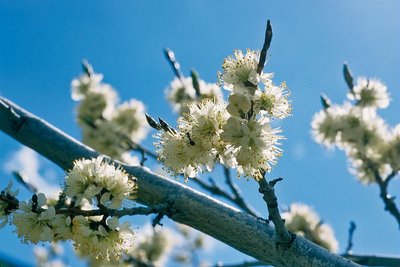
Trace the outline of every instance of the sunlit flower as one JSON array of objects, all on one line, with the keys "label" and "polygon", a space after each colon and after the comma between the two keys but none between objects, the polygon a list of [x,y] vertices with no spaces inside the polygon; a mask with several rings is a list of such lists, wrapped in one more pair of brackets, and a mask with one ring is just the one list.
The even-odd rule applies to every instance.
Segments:
[{"label": "sunlit flower", "polygon": [[78,79],[74,79],[71,84],[72,93],[71,95],[73,100],[78,101],[84,99],[87,94],[92,88],[96,88],[100,85],[103,78],[102,74],[93,73],[90,75],[86,74],[81,75]]},{"label": "sunlit flower", "polygon": [[149,129],[145,116],[145,108],[142,102],[132,99],[131,100],[120,105],[117,108],[111,119],[112,122],[116,124],[118,130],[132,141],[136,143],[140,142],[146,135]]},{"label": "sunlit flower", "polygon": [[[16,231],[18,235],[22,240],[22,242],[26,243],[31,242],[36,244],[41,241],[52,241],[54,236],[53,232],[51,228],[52,222],[55,217],[55,210],[54,206],[49,206],[47,209],[42,208],[47,204],[47,200],[43,193],[39,193],[37,196],[37,201],[30,200],[28,203],[24,202],[20,202],[18,211],[14,212],[13,217],[13,223],[16,227]],[[45,209],[42,211],[39,209]]]},{"label": "sunlit flower", "polygon": [[80,204],[83,198],[87,200],[91,203],[96,196],[100,196],[100,203],[108,207],[114,209],[121,207],[122,201],[125,199],[132,199],[135,197],[136,189],[136,180],[130,178],[126,172],[119,167],[116,167],[112,164],[110,164],[101,157],[89,160],[84,159],[75,161],[73,169],[71,170],[66,178],[65,187],[65,192],[67,196],[76,198],[76,205]]},{"label": "sunlit flower", "polygon": [[82,138],[84,143],[91,147],[95,149],[99,152],[108,156],[114,159],[122,160],[122,154],[126,153],[129,149],[129,137],[125,135],[120,131],[118,126],[112,121],[103,121],[97,124],[96,128],[83,126],[82,128],[83,134]]},{"label": "sunlit flower", "polygon": [[133,245],[134,235],[133,231],[130,228],[130,224],[126,222],[120,225],[117,218],[108,218],[105,225],[100,221],[88,219],[82,216],[75,216],[73,220],[73,237],[74,245],[79,255],[101,261],[105,261],[113,263],[117,263],[125,252]]},{"label": "sunlit flower", "polygon": [[209,147],[204,148],[200,143],[193,143],[186,134],[178,133],[175,134],[167,131],[163,131],[155,136],[158,140],[155,144],[157,151],[159,161],[163,163],[166,168],[166,171],[172,171],[174,175],[180,174],[184,174],[185,178],[189,177],[193,178],[198,173],[202,171],[204,165],[210,161],[209,154]]},{"label": "sunlit flower", "polygon": [[381,142],[387,138],[388,132],[385,122],[378,116],[374,110],[370,109],[364,109],[352,106],[348,103],[344,104],[346,105],[340,106],[335,105],[319,112],[314,117],[312,123],[313,134],[316,141],[328,146],[336,145],[348,152],[353,149],[362,150],[366,150],[380,145]]},{"label": "sunlit flower", "polygon": [[278,129],[272,129],[267,118],[261,118],[257,120],[253,119],[249,121],[231,116],[223,128],[223,133],[221,133],[221,139],[237,150],[236,159],[239,166],[238,168],[239,174],[243,173],[247,176],[251,176],[257,180],[262,174],[259,170],[268,171],[271,169],[271,164],[275,164],[277,159],[281,154],[281,149],[278,148],[279,140],[283,138],[277,134],[281,131]]},{"label": "sunlit flower", "polygon": [[111,86],[107,85],[103,85],[93,88],[87,92],[85,96],[81,101],[77,109],[77,116],[78,122],[81,126],[88,125],[90,126],[95,125],[97,120],[101,120],[106,119],[111,117],[115,109],[115,105],[117,101],[117,95],[115,91]]},{"label": "sunlit flower", "polygon": [[57,214],[54,219],[52,223],[52,226],[54,234],[54,239],[55,241],[60,240],[68,240],[72,238],[72,220],[70,216],[68,216],[61,214]]},{"label": "sunlit flower", "polygon": [[173,107],[174,111],[182,115],[183,114],[189,111],[188,105],[192,102],[196,102],[200,101],[204,99],[210,99],[217,103],[222,102],[222,92],[219,86],[215,84],[211,83],[207,83],[202,80],[198,80],[199,88],[199,94],[197,95],[195,89],[193,85],[193,81],[191,77],[185,77],[181,79],[176,78],[172,81],[170,85],[165,91],[166,97],[167,99]]},{"label": "sunlit flower", "polygon": [[382,162],[388,164],[392,167],[394,171],[399,171],[400,169],[400,124],[398,124],[392,131],[389,136],[387,142],[381,147],[379,151],[382,156]]},{"label": "sunlit flower", "polygon": [[362,152],[355,150],[351,151],[348,155],[350,164],[349,169],[352,174],[356,176],[361,183],[366,184],[376,183],[376,174],[379,174],[383,181],[392,171],[391,166],[385,162],[381,154],[378,151],[380,150],[371,149]]},{"label": "sunlit flower", "polygon": [[219,82],[225,86],[223,87],[229,90],[233,90],[234,93],[248,95],[253,97],[256,90],[259,82],[268,83],[270,80],[271,74],[257,73],[257,68],[260,56],[260,52],[248,49],[245,54],[240,50],[234,50],[234,57],[230,56],[224,59],[223,66],[222,64],[223,72],[218,74]]},{"label": "sunlit flower", "polygon": [[339,129],[341,116],[343,113],[339,106],[335,105],[327,109],[322,110],[315,114],[312,120],[311,126],[312,128],[312,134],[315,140],[319,143],[324,145],[328,147],[334,147],[338,135]]},{"label": "sunlit flower", "polygon": [[288,91],[285,82],[279,86],[276,86],[272,84],[266,85],[264,91],[257,91],[257,95],[255,99],[255,105],[257,110],[260,110],[261,114],[267,114],[278,119],[282,119],[289,116],[292,110],[290,102],[288,98],[290,96],[290,92]]},{"label": "sunlit flower", "polygon": [[334,235],[332,228],[327,224],[323,223],[319,217],[312,208],[304,204],[298,203],[292,203],[288,211],[282,213],[282,217],[285,221],[285,225],[289,231],[291,231],[306,238],[315,243],[330,250],[330,251],[335,252],[338,250],[338,243]]},{"label": "sunlit flower", "polygon": [[250,111],[251,107],[251,102],[250,97],[246,96],[247,95],[235,94],[231,94],[228,99],[228,103],[227,110],[232,116],[236,117],[245,118],[245,114],[246,114]]},{"label": "sunlit flower", "polygon": [[363,77],[359,77],[356,84],[353,88],[352,91],[348,93],[348,98],[351,100],[355,100],[357,105],[362,107],[385,108],[389,105],[390,99],[387,91],[387,87],[377,79],[367,79]]},{"label": "sunlit flower", "polygon": [[165,263],[174,245],[175,245],[181,240],[177,240],[177,233],[175,233],[170,229],[164,226],[162,229],[153,227],[149,224],[144,225],[146,226],[141,227],[134,245],[127,254],[128,258],[132,256],[136,259],[146,262],[150,262],[158,267],[165,266]]},{"label": "sunlit flower", "polygon": [[191,138],[194,142],[211,143],[218,141],[219,135],[222,131],[222,128],[226,123],[229,117],[229,115],[226,110],[226,106],[222,104],[217,104],[211,100],[204,100],[197,103],[193,103],[189,104],[189,111],[179,122],[179,127],[180,131],[190,134]]}]

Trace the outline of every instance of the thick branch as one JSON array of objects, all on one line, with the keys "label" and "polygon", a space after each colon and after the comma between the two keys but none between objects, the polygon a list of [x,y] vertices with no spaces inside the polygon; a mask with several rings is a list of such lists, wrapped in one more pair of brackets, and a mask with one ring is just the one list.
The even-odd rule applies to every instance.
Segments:
[{"label": "thick branch", "polygon": [[[275,230],[263,221],[258,219],[173,180],[165,178],[153,173],[147,168],[135,166],[122,165],[128,173],[138,178],[138,202],[148,206],[156,205],[164,203],[170,203],[175,211],[170,218],[180,223],[188,225],[223,242],[232,247],[261,261],[269,262],[276,266],[358,266],[352,262],[326,250],[301,237],[296,237],[290,247],[277,246]],[[98,153],[57,129],[43,120],[38,118],[5,99],[0,97],[0,129],[25,145],[30,147],[55,163],[63,169],[68,170],[72,168],[74,159],[97,157]],[[17,113],[16,117],[11,113]]]}]

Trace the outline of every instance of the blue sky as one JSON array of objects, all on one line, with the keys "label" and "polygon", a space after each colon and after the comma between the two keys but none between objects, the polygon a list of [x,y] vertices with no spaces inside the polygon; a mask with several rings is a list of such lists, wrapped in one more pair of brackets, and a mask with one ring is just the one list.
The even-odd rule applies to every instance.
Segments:
[{"label": "blue sky", "polygon": [[[380,113],[392,126],[398,123],[400,93],[400,0],[376,1],[287,1],[280,3],[273,1],[180,1],[58,1],[32,1],[28,2],[2,1],[0,7],[0,93],[33,113],[42,117],[76,138],[81,136],[74,119],[74,103],[70,97],[70,81],[81,72],[80,62],[84,58],[88,59],[97,71],[105,74],[105,80],[119,91],[122,101],[133,97],[144,102],[149,113],[155,116],[159,114],[172,123],[176,118],[164,98],[164,89],[174,77],[162,53],[162,48],[169,47],[175,52],[184,73],[188,75],[191,68],[196,69],[204,80],[214,83],[224,57],[232,53],[233,49],[261,49],[267,18],[273,23],[274,35],[265,71],[275,73],[275,83],[285,81],[291,90],[294,108],[293,117],[285,120],[281,125],[287,139],[283,143],[284,155],[270,177],[282,176],[286,179],[276,189],[281,203],[303,202],[312,205],[326,222],[333,226],[342,250],[346,247],[347,231],[350,220],[357,222],[354,251],[360,253],[400,254],[400,232],[394,219],[384,211],[376,186],[363,187],[348,171],[344,154],[339,151],[326,151],[310,138],[310,122],[314,113],[320,109],[319,94],[324,91],[334,102],[340,103],[345,99],[346,87],[342,77],[342,63],[347,60],[354,75],[380,78],[391,91],[392,105]],[[0,251],[5,255],[18,258],[21,250],[30,254],[30,246],[22,245],[8,227],[1,230]],[[256,183],[242,179],[238,183],[244,194],[260,212],[266,213],[266,208],[257,192]],[[0,163],[5,164],[20,147],[18,143],[0,132]],[[227,259],[238,262],[246,258],[242,254],[223,249],[214,259]],[[0,166],[0,185],[3,189],[12,175]],[[399,181],[395,180],[389,191],[395,195],[400,195]],[[53,169],[62,175],[57,167],[43,161],[46,170]],[[151,147],[153,138],[149,135],[143,145]],[[22,190],[22,195],[27,197],[28,193]],[[216,177],[222,173],[216,169]]]}]

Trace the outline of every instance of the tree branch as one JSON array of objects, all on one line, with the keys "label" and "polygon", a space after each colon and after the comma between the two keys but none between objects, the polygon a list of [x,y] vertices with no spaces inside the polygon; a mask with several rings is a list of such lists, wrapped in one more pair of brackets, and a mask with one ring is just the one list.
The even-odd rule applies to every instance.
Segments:
[{"label": "tree branch", "polygon": [[256,217],[260,217],[259,216],[255,210],[246,202],[242,196],[239,188],[238,187],[232,180],[231,174],[229,168],[228,168],[224,166],[224,172],[226,180],[226,183],[235,197],[231,200],[236,204],[242,209],[251,215]]},{"label": "tree branch", "polygon": [[365,266],[379,266],[396,267],[400,266],[400,258],[398,257],[393,256],[377,255],[360,255],[350,254],[346,254],[342,256],[356,263]]},{"label": "tree branch", "polygon": [[352,253],[351,248],[352,250],[353,244],[353,238],[354,232],[356,229],[356,224],[352,221],[350,222],[349,233],[348,242],[345,252],[346,255]]},{"label": "tree branch", "polygon": [[[400,259],[399,257],[379,255],[361,255],[349,254],[345,254],[342,256],[351,260],[356,263],[361,264],[364,266],[379,266],[396,267],[400,266]],[[246,262],[235,264],[231,264],[217,263],[214,267],[242,267],[265,266],[269,266],[270,264],[260,261],[244,261]]]},{"label": "tree branch", "polygon": [[370,167],[374,174],[375,178],[380,190],[380,196],[383,201],[385,206],[385,210],[389,212],[396,220],[398,224],[398,225],[400,229],[400,212],[396,205],[394,201],[394,197],[389,194],[388,191],[388,187],[389,183],[396,174],[395,172],[392,172],[384,181],[378,171],[372,163],[370,163]]},{"label": "tree branch", "polygon": [[[175,212],[169,217],[177,222],[185,224],[213,237],[236,249],[261,261],[269,262],[276,266],[359,266],[349,260],[329,252],[325,249],[299,236],[294,239],[290,247],[276,246],[277,235],[274,229],[263,221],[258,219],[173,180],[165,178],[152,172],[147,168],[138,166],[130,166],[115,162],[122,165],[126,172],[138,179],[138,193],[137,202],[149,206],[165,203],[172,203]],[[49,159],[65,170],[73,168],[73,161],[80,158],[90,158],[99,156],[97,152],[74,139],[48,123],[24,110],[6,99],[0,97],[0,129],[23,144],[28,146]],[[11,114],[11,109],[17,116]]]},{"label": "tree branch", "polygon": [[259,193],[263,194],[263,198],[267,205],[269,215],[268,219],[272,221],[275,227],[277,234],[277,244],[281,244],[286,246],[290,246],[293,241],[295,236],[292,236],[286,228],[285,225],[285,220],[281,218],[278,206],[277,198],[275,194],[275,190],[274,188],[275,184],[284,178],[278,178],[271,181],[267,182],[265,178],[265,173],[262,178],[257,181],[259,185]]}]

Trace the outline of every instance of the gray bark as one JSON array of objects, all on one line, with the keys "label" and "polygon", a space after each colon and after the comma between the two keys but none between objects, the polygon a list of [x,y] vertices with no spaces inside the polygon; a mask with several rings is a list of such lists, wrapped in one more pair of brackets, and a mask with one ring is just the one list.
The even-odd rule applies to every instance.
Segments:
[{"label": "gray bark", "polygon": [[[124,166],[127,172],[138,178],[138,202],[147,205],[153,205],[163,203],[170,203],[173,211],[169,216],[174,221],[185,224],[213,237],[238,250],[259,260],[275,266],[359,266],[349,260],[330,252],[297,235],[289,246],[278,245],[274,228],[263,221],[238,210],[211,197],[180,183],[151,172],[148,168],[142,167]],[[0,129],[21,143],[31,148],[46,157],[65,170],[71,169],[75,159],[96,157],[98,153],[41,119],[24,110],[6,99],[0,97]]]}]

